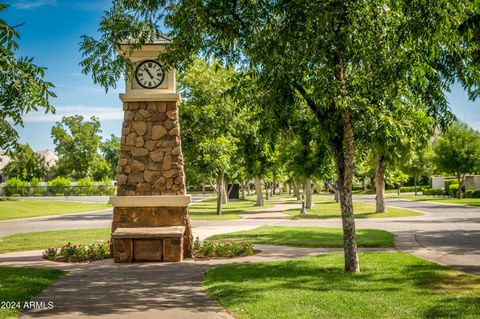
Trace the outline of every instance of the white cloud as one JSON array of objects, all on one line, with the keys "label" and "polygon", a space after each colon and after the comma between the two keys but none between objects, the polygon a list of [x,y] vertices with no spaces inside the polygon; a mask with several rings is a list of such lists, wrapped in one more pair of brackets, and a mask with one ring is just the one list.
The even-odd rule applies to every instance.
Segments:
[{"label": "white cloud", "polygon": [[76,105],[68,105],[66,106],[57,106],[55,115],[50,113],[46,114],[42,112],[35,112],[29,113],[23,117],[25,123],[32,122],[52,122],[61,121],[63,116],[82,115],[85,119],[89,119],[92,115],[98,117],[100,121],[113,120],[123,120],[123,110],[121,106],[116,107],[108,106],[98,106]]},{"label": "white cloud", "polygon": [[[94,85],[86,86],[67,85],[63,84],[56,84],[55,87],[58,91],[65,90],[71,93],[73,92],[75,93],[86,94],[84,93],[93,94],[91,93],[105,94],[105,90],[99,86],[92,86]],[[121,89],[117,87],[117,88],[113,89],[109,89],[108,93],[122,93]],[[74,75],[77,76],[81,76],[80,74],[78,75]]]},{"label": "white cloud", "polygon": [[480,122],[474,122],[470,123],[470,126],[476,130],[480,131]]},{"label": "white cloud", "polygon": [[32,9],[37,8],[43,6],[53,5],[57,3],[56,2],[55,0],[36,0],[34,1],[20,1],[16,3],[15,2],[12,6],[18,9]]}]

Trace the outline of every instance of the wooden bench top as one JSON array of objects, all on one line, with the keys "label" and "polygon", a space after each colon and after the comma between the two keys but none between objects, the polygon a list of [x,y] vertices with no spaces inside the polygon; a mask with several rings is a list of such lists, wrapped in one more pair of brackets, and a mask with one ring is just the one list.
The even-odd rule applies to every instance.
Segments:
[{"label": "wooden bench top", "polygon": [[144,227],[122,228],[117,228],[112,234],[112,238],[117,239],[129,239],[127,238],[135,239],[148,238],[152,239],[157,238],[170,238],[183,237],[185,230],[185,226],[164,226],[162,227]]}]

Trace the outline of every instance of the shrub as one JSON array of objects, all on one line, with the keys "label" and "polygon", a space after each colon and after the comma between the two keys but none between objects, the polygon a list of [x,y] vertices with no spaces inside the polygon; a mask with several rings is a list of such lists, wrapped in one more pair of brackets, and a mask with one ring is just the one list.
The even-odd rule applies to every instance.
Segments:
[{"label": "shrub", "polygon": [[422,194],[425,195],[429,195],[440,196],[445,195],[445,191],[442,189],[436,189],[426,188],[422,190]]},{"label": "shrub", "polygon": [[12,196],[19,197],[28,195],[28,182],[23,181],[18,178],[12,178],[7,180],[5,185],[4,187],[4,191],[6,196]]},{"label": "shrub", "polygon": [[77,188],[75,189],[76,195],[83,196],[83,194],[87,195],[91,195],[95,194],[95,189],[93,180],[90,178],[82,178],[84,179],[79,179],[77,182]]},{"label": "shrub", "polygon": [[[404,186],[400,187],[400,192],[415,192],[415,187],[413,186]],[[425,185],[423,186],[417,186],[417,191],[421,191],[425,188],[429,188],[430,187]]]},{"label": "shrub", "polygon": [[480,198],[480,190],[470,190],[466,192],[465,195],[466,198]]},{"label": "shrub", "polygon": [[108,196],[115,195],[116,189],[116,187],[112,185],[98,185],[96,191],[98,196],[99,195]]},{"label": "shrub", "polygon": [[75,245],[68,243],[59,248],[49,248],[42,252],[42,258],[53,261],[64,262],[81,262],[98,260],[107,259],[110,255],[110,241],[96,241],[86,245]]},{"label": "shrub", "polygon": [[458,183],[456,184],[450,184],[448,190],[448,194],[452,197],[457,197],[457,194],[459,189],[459,185]]},{"label": "shrub", "polygon": [[41,185],[41,179],[35,177],[31,179],[30,186],[30,193],[33,193],[33,196],[42,196],[44,193],[45,192],[43,187]]},{"label": "shrub", "polygon": [[48,183],[48,191],[50,194],[54,194],[56,196],[67,194],[71,191],[71,181],[69,178],[63,177],[57,177],[49,182]]},{"label": "shrub", "polygon": [[449,190],[450,186],[450,185],[454,184],[458,184],[458,180],[456,179],[445,179],[444,182],[444,188],[447,192]]},{"label": "shrub", "polygon": [[352,189],[354,191],[360,191],[364,190],[364,187],[362,186],[353,186]]},{"label": "shrub", "polygon": [[221,241],[205,241],[202,243],[197,239],[194,243],[194,254],[196,258],[221,257],[225,257],[248,256],[252,255],[256,252],[252,244],[248,242]]}]

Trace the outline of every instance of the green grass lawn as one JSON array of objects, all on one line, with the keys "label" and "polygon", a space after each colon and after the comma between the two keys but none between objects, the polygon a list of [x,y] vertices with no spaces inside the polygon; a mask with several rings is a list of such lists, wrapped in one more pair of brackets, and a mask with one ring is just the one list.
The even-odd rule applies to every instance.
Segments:
[{"label": "green grass lawn", "polygon": [[337,253],[279,262],[225,265],[209,270],[203,284],[212,298],[238,318],[301,318],[353,318],[357,319],[386,318],[406,319],[419,318],[480,318],[480,277],[449,269],[404,253],[394,252],[390,253],[360,253],[361,274],[348,274],[343,272],[343,254]]},{"label": "green grass lawn", "polygon": [[[314,205],[313,209],[307,209],[307,215],[300,215],[300,210],[297,209],[288,210],[284,213],[292,215],[294,219],[320,219],[341,218],[339,203],[335,202],[331,197],[321,196],[314,196]],[[375,213],[375,205],[373,204],[361,202],[353,202],[354,208],[355,218],[380,218],[397,217],[418,216],[422,215],[421,213],[406,209],[387,207],[387,211],[384,213]]]},{"label": "green grass lawn", "polygon": [[52,201],[23,201],[0,201],[0,220],[5,220],[32,217],[38,217],[52,215],[59,215],[73,213],[92,211],[101,210],[111,208],[111,205],[104,203],[84,203],[74,202]]},{"label": "green grass lawn", "polygon": [[245,200],[238,200],[230,201],[226,204],[222,205],[222,215],[216,215],[216,198],[214,198],[193,204],[189,208],[190,218],[193,220],[223,220],[236,219],[240,218],[239,214],[249,211],[273,207],[273,204],[267,204],[261,207],[253,206],[255,205],[255,201],[247,199]]},{"label": "green grass lawn", "polygon": [[0,318],[16,318],[20,313],[25,302],[30,300],[34,296],[41,292],[45,288],[56,280],[64,276],[67,272],[55,269],[46,269],[11,267],[0,267],[0,302],[11,302],[20,303],[21,308],[8,309],[0,307]]},{"label": "green grass lawn", "polygon": [[389,198],[397,198],[409,200],[421,201],[436,202],[441,203],[454,204],[480,207],[480,198],[465,198],[459,199],[446,196],[427,196],[419,195],[417,196],[409,194],[404,194],[399,197],[397,196],[389,196]]},{"label": "green grass lawn", "polygon": [[[213,240],[246,241],[257,244],[277,245],[299,247],[343,247],[343,236],[342,229],[338,228],[302,227],[268,226],[262,226],[252,230],[229,233],[212,236],[206,239]],[[359,247],[394,247],[394,235],[389,232],[381,230],[365,229],[357,229],[357,243]]]},{"label": "green grass lawn", "polygon": [[99,228],[97,229],[69,230],[49,231],[43,232],[21,233],[3,237],[0,237],[0,253],[19,251],[46,249],[52,247],[59,247],[69,242],[73,244],[87,244],[93,241],[110,239],[111,229],[109,228]]}]

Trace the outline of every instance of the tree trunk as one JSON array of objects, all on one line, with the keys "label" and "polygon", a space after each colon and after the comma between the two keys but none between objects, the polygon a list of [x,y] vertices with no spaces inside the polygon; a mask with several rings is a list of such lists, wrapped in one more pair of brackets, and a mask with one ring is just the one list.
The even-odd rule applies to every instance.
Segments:
[{"label": "tree trunk", "polygon": [[460,199],[462,199],[463,195],[462,192],[464,185],[465,179],[465,175],[464,173],[462,177],[461,178],[461,182],[460,180],[459,187],[457,193],[457,197]]},{"label": "tree trunk", "polygon": [[223,189],[222,203],[225,204],[229,203],[228,202],[228,192],[227,190],[228,186],[225,182],[225,180],[223,180],[223,185],[224,185],[222,189]]},{"label": "tree trunk", "polygon": [[265,182],[265,188],[266,194],[265,199],[268,200],[269,198],[269,183]]},{"label": "tree trunk", "polygon": [[377,160],[376,171],[375,169],[376,201],[376,213],[384,213],[385,211],[385,182],[384,178],[385,168],[385,162],[384,158],[381,154]]},{"label": "tree trunk", "polygon": [[291,183],[287,184],[288,194],[290,197],[291,195],[291,188],[290,184]]},{"label": "tree trunk", "polygon": [[261,181],[260,176],[256,175],[254,179],[254,182],[256,194],[257,199],[256,206],[262,206],[264,205],[263,201],[263,197],[261,187]]},{"label": "tree trunk", "polygon": [[313,208],[312,192],[312,188],[311,186],[312,182],[310,178],[307,178],[305,184],[305,189],[306,199],[305,204],[307,209],[309,209]]},{"label": "tree trunk", "polygon": [[293,190],[294,194],[295,195],[297,200],[301,200],[300,191],[300,187],[298,181],[295,179],[294,178],[292,182],[293,186]]},{"label": "tree trunk", "polygon": [[250,181],[247,181],[246,185],[247,189],[247,196],[248,196],[252,195],[249,193],[251,192],[250,185]]},{"label": "tree trunk", "polygon": [[241,183],[241,198],[244,199],[245,199],[245,193],[246,183],[247,182],[243,181]]},{"label": "tree trunk", "polygon": [[354,157],[353,130],[349,113],[344,109],[342,109],[342,122],[344,131],[344,135],[341,142],[333,143],[332,148],[337,168],[338,178],[338,184],[337,184],[342,218],[343,236],[344,260],[345,261],[344,272],[360,272],[359,260],[357,250],[355,224],[353,208],[352,193]]},{"label": "tree trunk", "polygon": [[[345,272],[360,272],[359,260],[357,250],[355,225],[352,196],[353,177],[354,169],[354,137],[353,126],[350,114],[345,105],[340,105],[340,112],[342,128],[342,132],[341,140],[337,139],[332,146],[337,168],[338,176],[338,185],[342,219],[344,250]],[[346,99],[346,94],[344,80],[344,65],[345,65],[343,52],[341,49],[337,49],[334,56],[336,68],[335,69],[335,79],[340,85],[340,95],[344,103]]]},{"label": "tree trunk", "polygon": [[217,179],[217,212],[216,210],[217,215],[221,215],[222,213],[222,198],[224,194],[223,190],[224,188],[223,184],[224,180],[224,172],[222,171],[220,172],[219,173]]},{"label": "tree trunk", "polygon": [[205,192],[206,187],[205,186],[205,182],[202,182],[202,194],[205,195],[206,191]]},{"label": "tree trunk", "polygon": [[413,179],[414,183],[414,188],[415,196],[417,196],[417,178],[416,175]]}]

